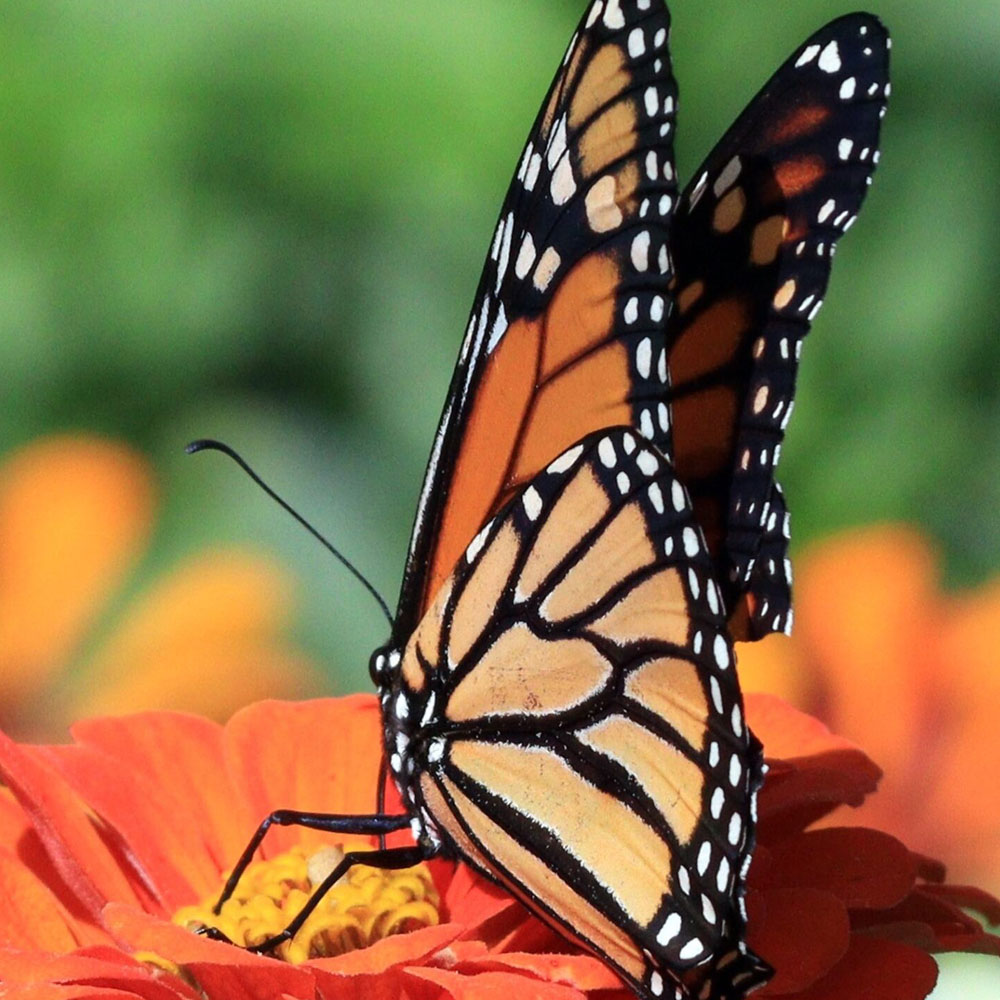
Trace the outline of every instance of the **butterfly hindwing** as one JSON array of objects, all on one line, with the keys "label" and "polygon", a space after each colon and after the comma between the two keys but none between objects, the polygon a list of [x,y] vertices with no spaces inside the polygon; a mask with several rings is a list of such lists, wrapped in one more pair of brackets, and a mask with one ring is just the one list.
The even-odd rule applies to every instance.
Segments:
[{"label": "butterfly hindwing", "polygon": [[880,123],[888,93],[888,35],[876,18],[856,13],[830,23],[801,46],[775,74],[714,149],[679,200],[671,241],[676,270],[673,291],[676,306],[667,324],[674,455],[679,475],[688,487],[714,559],[737,637],[751,638],[790,627],[790,581],[784,572],[754,571],[756,557],[766,546],[772,565],[784,568],[784,505],[774,491],[774,470],[792,403],[801,342],[822,303],[837,242],[856,217],[877,161]]},{"label": "butterfly hindwing", "polygon": [[743,948],[743,878],[753,842],[752,800],[761,779],[761,749],[747,729],[721,598],[686,492],[663,453],[630,429],[614,428],[590,436],[554,460],[511,500],[472,542],[403,653],[398,700],[406,703],[408,753],[421,777],[411,788],[409,805],[431,832],[571,936],[606,956],[644,996],[656,996],[672,978],[695,996],[711,981],[713,997],[725,997],[734,977],[745,987],[766,977],[766,968]]},{"label": "butterfly hindwing", "polygon": [[397,616],[397,639],[409,634],[472,536],[506,500],[567,447],[593,430],[615,424],[640,423],[655,441],[665,433],[668,417],[662,389],[666,374],[662,340],[670,267],[667,243],[669,221],[677,197],[672,151],[675,92],[667,49],[670,17],[660,0],[597,0],[588,7],[538,115],[500,213],[424,481]]}]

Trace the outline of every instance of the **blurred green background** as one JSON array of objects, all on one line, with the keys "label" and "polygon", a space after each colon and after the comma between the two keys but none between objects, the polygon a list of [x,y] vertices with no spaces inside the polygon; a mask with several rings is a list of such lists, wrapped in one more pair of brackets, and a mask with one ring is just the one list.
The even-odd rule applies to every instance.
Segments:
[{"label": "blurred green background", "polygon": [[[298,637],[330,673],[331,692],[366,687],[368,654],[387,629],[372,601],[308,538],[221,457],[185,458],[184,443],[202,434],[224,438],[365,569],[393,605],[421,475],[498,207],[531,121],[583,7],[581,0],[423,0],[419,3],[244,0],[10,0],[0,21],[0,216],[0,453],[55,430],[84,429],[126,440],[153,457],[163,502],[154,547],[132,589],[204,545],[248,540],[277,555],[305,581]],[[795,546],[842,526],[895,517],[921,524],[943,548],[950,584],[975,583],[1000,567],[1000,341],[995,332],[996,261],[1000,258],[1000,13],[995,0],[880,0],[875,7],[894,33],[893,96],[885,126],[883,161],[862,218],[840,249],[829,297],[806,347],[797,409],[780,469],[793,511]],[[848,8],[842,0],[674,0],[673,54],[681,91],[678,159],[684,178],[766,78],[809,32]]]},{"label": "blurred green background", "polygon": [[[153,547],[130,586],[133,592],[204,545],[248,542],[274,554],[303,580],[297,637],[329,674],[330,692],[367,688],[367,655],[387,634],[380,612],[355,583],[223,458],[183,456],[186,441],[205,434],[226,439],[357,562],[394,604],[422,471],[499,205],[533,116],[583,7],[582,0],[424,0],[418,3],[296,0],[7,0],[0,18],[0,454],[53,431],[86,430],[125,440],[153,458],[163,503]],[[899,518],[919,524],[941,545],[950,585],[976,584],[1000,568],[1000,345],[995,318],[1000,235],[1000,12],[996,0],[879,0],[874,6],[894,35],[893,89],[881,168],[859,223],[842,245],[827,302],[806,347],[796,411],[780,468],[792,511],[795,547],[847,525]],[[815,28],[850,8],[844,0],[674,0],[673,56],[681,91],[677,158],[684,179],[777,65]],[[996,964],[949,956],[939,996],[992,996]]]}]

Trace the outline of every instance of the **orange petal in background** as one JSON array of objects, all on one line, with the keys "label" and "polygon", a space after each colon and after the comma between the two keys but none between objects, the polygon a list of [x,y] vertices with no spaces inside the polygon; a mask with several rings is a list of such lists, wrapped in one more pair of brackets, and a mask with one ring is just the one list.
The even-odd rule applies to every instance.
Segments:
[{"label": "orange petal in background", "polygon": [[144,461],[128,447],[84,436],[55,438],[32,444],[11,456],[0,472],[0,724],[10,726],[9,709],[16,709],[48,684],[52,676],[75,650],[88,623],[95,617],[143,547],[150,528],[153,501],[150,471]]},{"label": "orange petal in background", "polygon": [[[950,881],[982,881],[988,873],[993,890],[1000,888],[1000,782],[993,778],[1000,773],[1000,729],[997,719],[1000,708],[1000,671],[997,667],[997,640],[1000,635],[1000,582],[994,582],[975,593],[951,599],[948,619],[941,642],[941,661],[952,675],[940,678],[942,722],[951,722],[951,726],[941,733],[934,747],[937,781],[924,787],[925,807],[916,819],[922,820],[918,843],[923,850],[956,860],[949,864]],[[948,817],[950,821],[942,825],[939,817]]]},{"label": "orange petal in background", "polygon": [[817,703],[799,706],[824,718],[834,731],[858,742],[887,773],[895,773],[909,765],[910,741],[922,723],[920,680],[930,673],[934,649],[930,639],[938,629],[935,553],[917,531],[901,526],[877,526],[859,529],[814,546],[802,557],[796,584],[796,641],[810,652],[808,668]]},{"label": "orange petal in background", "polygon": [[270,561],[245,553],[220,551],[195,558],[157,583],[129,612],[91,662],[65,704],[65,720],[138,711],[152,707],[190,711],[223,720],[239,707],[261,698],[275,695],[302,696],[315,690],[316,682],[305,658],[277,639],[291,618],[293,585],[289,576]]}]

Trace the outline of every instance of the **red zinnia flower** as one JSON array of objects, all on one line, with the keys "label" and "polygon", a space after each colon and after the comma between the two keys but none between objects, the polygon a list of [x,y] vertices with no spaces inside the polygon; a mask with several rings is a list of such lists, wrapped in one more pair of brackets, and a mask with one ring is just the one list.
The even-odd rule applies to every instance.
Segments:
[{"label": "red zinnia flower", "polygon": [[[603,991],[630,996],[601,962],[578,952],[502,892],[460,865],[433,861],[428,868],[442,900],[437,925],[428,876],[413,875],[398,893],[398,911],[360,919],[349,934],[334,933],[333,949],[370,940],[364,947],[294,965],[192,934],[170,921],[179,908],[213,897],[257,822],[277,806],[358,814],[372,810],[380,747],[378,704],[370,695],[302,703],[261,702],[238,713],[226,727],[184,714],[154,713],[79,723],[71,746],[26,746],[0,736],[0,770],[10,790],[0,792],[0,884],[5,902],[0,919],[0,981],[16,1000],[228,998],[479,998],[506,995],[568,1000]],[[1000,943],[959,907],[972,906],[997,920],[1000,905],[977,891],[943,885],[943,870],[886,834],[857,828],[810,830],[809,825],[840,804],[856,804],[875,787],[879,771],[861,751],[773,697],[749,698],[748,717],[767,746],[771,766],[760,800],[759,845],[749,878],[750,944],[776,966],[777,976],[760,994],[814,1000],[920,1000],[933,988],[937,970],[930,952],[956,950],[1000,952]],[[283,854],[299,846],[309,855],[331,838],[290,827],[271,831],[260,855],[280,867]],[[330,950],[331,938],[320,935],[319,946]]]}]

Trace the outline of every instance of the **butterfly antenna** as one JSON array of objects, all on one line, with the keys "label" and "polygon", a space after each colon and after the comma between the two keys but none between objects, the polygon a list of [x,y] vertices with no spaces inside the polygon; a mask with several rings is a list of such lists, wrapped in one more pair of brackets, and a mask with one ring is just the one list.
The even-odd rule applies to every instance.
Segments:
[{"label": "butterfly antenna", "polygon": [[371,583],[349,559],[345,556],[314,527],[267,484],[234,449],[224,443],[211,439],[199,439],[188,444],[185,449],[186,453],[193,454],[207,450],[218,451],[228,456],[272,499],[277,503],[318,540],[365,588],[377,602],[391,627],[393,626],[393,617],[386,602]]}]

